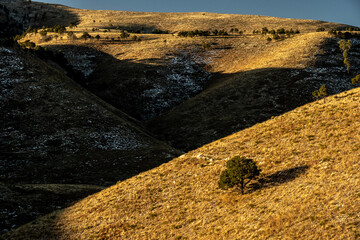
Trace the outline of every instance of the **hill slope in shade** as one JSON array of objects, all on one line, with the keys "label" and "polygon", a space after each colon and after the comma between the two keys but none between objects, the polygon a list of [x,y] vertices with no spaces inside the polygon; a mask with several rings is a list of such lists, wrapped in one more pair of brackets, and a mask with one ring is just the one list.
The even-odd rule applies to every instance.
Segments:
[{"label": "hill slope in shade", "polygon": [[[21,184],[82,184],[111,185],[117,181],[122,180],[154,167],[182,153],[151,137],[137,121],[99,99],[68,78],[56,64],[50,61],[43,61],[29,52],[12,47],[0,47],[0,74],[1,78],[0,119],[1,123],[0,140],[2,144],[0,148],[0,181],[2,188],[1,219],[0,223],[2,231],[18,225],[18,221],[24,223],[38,216],[37,205],[45,205],[39,212],[45,213],[49,212],[48,204],[52,204],[49,196],[54,194],[42,194],[47,191],[38,191],[36,187],[28,193],[22,190]],[[60,190],[57,197],[61,203],[72,201],[100,189],[91,187],[87,190],[80,189],[81,194],[62,194]],[[20,195],[28,196],[28,201],[23,201],[26,197],[12,197]]]},{"label": "hill slope in shade", "polygon": [[[88,197],[71,207],[54,213],[18,229],[5,237],[11,239],[89,239],[93,238],[112,239],[116,238],[139,239],[233,239],[237,238],[244,239],[355,239],[359,237],[360,231],[359,219],[360,207],[359,202],[360,167],[359,162],[360,144],[360,89],[356,89],[305,105],[283,115],[254,126],[185,154],[152,170],[140,174],[134,177]],[[262,169],[261,182],[253,182],[243,196],[236,191],[222,191],[216,186],[220,173],[224,168],[226,161],[236,155],[253,158]]]},{"label": "hill slope in shade", "polygon": [[[1,84],[3,95],[1,100],[2,122],[7,123],[2,126],[1,137],[4,143],[2,148],[7,160],[2,161],[1,177],[9,181],[21,181],[45,183],[61,182],[66,183],[89,183],[104,184],[128,177],[134,174],[128,169],[144,168],[146,162],[151,165],[160,160],[158,154],[171,158],[176,151],[164,144],[154,139],[141,129],[141,124],[102,101],[76,84],[50,62],[44,62],[33,55],[16,49],[1,48],[1,65],[3,80]],[[37,169],[30,172],[26,169]],[[143,160],[149,157],[153,160]],[[35,168],[34,164],[42,166]]]}]

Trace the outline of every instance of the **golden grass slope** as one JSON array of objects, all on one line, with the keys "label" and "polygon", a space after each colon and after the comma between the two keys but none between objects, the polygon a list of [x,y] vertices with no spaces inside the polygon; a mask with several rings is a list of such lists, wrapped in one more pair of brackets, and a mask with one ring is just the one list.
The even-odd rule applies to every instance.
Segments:
[{"label": "golden grass slope", "polygon": [[95,27],[100,28],[113,26],[126,27],[132,26],[135,30],[138,27],[143,27],[151,30],[155,28],[172,32],[183,31],[197,29],[202,30],[236,28],[249,32],[255,30],[261,30],[262,27],[275,28],[280,26],[292,28],[307,32],[316,30],[320,26],[327,27],[339,27],[345,25],[313,20],[307,20],[286,18],[282,18],[254,15],[221,14],[217,13],[199,12],[177,13],[136,12],[126,11],[94,10],[89,10],[70,8],[66,8],[67,11],[79,17],[79,28],[90,28]]},{"label": "golden grass slope", "polygon": [[[305,105],[292,111],[199,148],[159,167],[117,184],[101,192],[88,197],[69,208],[52,214],[20,228],[3,238],[8,239],[358,239],[360,235],[360,177],[360,88]],[[223,191],[218,188],[217,182],[227,160],[236,155],[253,158],[262,169],[262,184],[253,184],[243,196],[235,191]]]}]

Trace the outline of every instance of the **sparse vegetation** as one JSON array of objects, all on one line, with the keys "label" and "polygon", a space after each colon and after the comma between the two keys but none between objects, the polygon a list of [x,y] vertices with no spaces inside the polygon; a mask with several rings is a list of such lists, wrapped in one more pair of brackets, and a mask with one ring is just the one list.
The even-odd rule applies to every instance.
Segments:
[{"label": "sparse vegetation", "polygon": [[344,63],[347,69],[347,72],[350,73],[350,68],[351,66],[350,61],[348,57],[348,53],[352,45],[352,44],[351,40],[345,40],[343,39],[338,42],[339,44],[340,49],[343,51]]},{"label": "sparse vegetation", "polygon": [[328,94],[328,92],[326,86],[327,85],[322,85],[319,89],[313,92],[312,94],[315,99],[321,99],[325,98]]},{"label": "sparse vegetation", "polygon": [[354,84],[360,84],[360,74],[359,74],[353,78],[352,79],[352,84],[356,85]]},{"label": "sparse vegetation", "polygon": [[226,163],[226,169],[221,173],[220,178],[218,184],[220,188],[225,190],[229,188],[236,187],[240,188],[242,194],[244,194],[244,190],[247,184],[251,181],[255,179],[259,175],[261,171],[253,160],[245,158],[246,157],[235,156]]},{"label": "sparse vegetation", "polygon": [[69,31],[67,34],[68,38],[71,39],[76,39],[76,37],[74,33],[75,32]]},{"label": "sparse vegetation", "polygon": [[85,40],[86,42],[87,39],[91,39],[93,37],[87,32],[83,32],[81,36],[80,37],[80,38]]},{"label": "sparse vegetation", "polygon": [[196,30],[194,31],[182,31],[178,33],[178,36],[183,37],[187,37],[204,36],[208,36],[210,35],[210,31]]},{"label": "sparse vegetation", "polygon": [[130,35],[130,34],[122,30],[120,33],[120,38],[122,39],[126,39],[131,36]]}]

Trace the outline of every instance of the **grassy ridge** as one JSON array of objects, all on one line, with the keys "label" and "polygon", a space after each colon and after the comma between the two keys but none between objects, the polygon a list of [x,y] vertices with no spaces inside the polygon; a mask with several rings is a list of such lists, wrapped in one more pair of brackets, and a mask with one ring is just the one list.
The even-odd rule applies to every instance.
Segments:
[{"label": "grassy ridge", "polygon": [[[360,131],[359,88],[315,102],[311,103],[280,116],[204,146],[159,167],[134,177],[87,198],[69,208],[33,222],[20,228],[7,237],[14,239],[24,239],[24,235],[31,239],[45,239],[51,237],[58,239],[112,239],[116,238],[139,239],[275,239],[279,238],[286,239],[356,239],[360,233],[359,217],[360,207],[359,203],[360,193],[357,187],[360,183],[359,179]],[[255,183],[247,190],[247,194],[242,196],[236,191],[225,192],[216,187],[219,175],[227,160],[236,155],[253,158],[263,170],[261,184]]]}]

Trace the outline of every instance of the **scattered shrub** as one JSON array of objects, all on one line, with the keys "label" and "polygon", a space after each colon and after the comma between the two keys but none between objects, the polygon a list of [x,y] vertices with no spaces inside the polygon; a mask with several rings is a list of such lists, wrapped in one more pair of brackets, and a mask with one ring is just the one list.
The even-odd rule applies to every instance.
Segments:
[{"label": "scattered shrub", "polygon": [[182,31],[178,33],[178,36],[182,37],[186,37],[203,36],[208,36],[210,35],[210,31],[196,30],[194,31]]},{"label": "scattered shrub", "polygon": [[78,27],[77,26],[77,24],[75,23],[70,23],[69,26],[70,29]]},{"label": "scattered shrub", "polygon": [[338,42],[338,43],[341,50],[343,51],[344,63],[347,69],[348,73],[350,72],[350,66],[351,68],[350,60],[348,58],[348,52],[350,49],[352,45],[352,44],[351,40],[347,40],[347,41],[343,39]]},{"label": "scattered shrub", "polygon": [[273,39],[276,40],[277,40],[281,39],[279,33],[278,35],[277,33],[273,35]]},{"label": "scattered shrub", "polygon": [[267,27],[263,27],[261,33],[265,35],[269,32],[268,28]]},{"label": "scattered shrub", "polygon": [[21,47],[26,48],[31,48],[32,49],[36,47],[36,44],[35,43],[30,41],[31,40],[27,40],[20,44]]},{"label": "scattered shrub", "polygon": [[89,38],[91,38],[91,35],[87,32],[83,32],[83,33],[80,38],[86,40]]},{"label": "scattered shrub", "polygon": [[217,35],[220,36],[227,36],[228,35],[227,30],[226,32],[223,28],[223,30],[218,31]]},{"label": "scattered shrub", "polygon": [[76,37],[73,31],[69,31],[67,34],[68,38],[71,39],[76,39]]},{"label": "scattered shrub", "polygon": [[333,29],[329,31],[328,32],[328,33],[334,36],[342,39],[359,38],[360,35],[357,33],[347,32],[337,31]]},{"label": "scattered shrub", "polygon": [[316,30],[317,32],[321,32],[325,31],[325,28],[323,27],[321,27]]},{"label": "scattered shrub", "polygon": [[352,79],[352,84],[360,84],[360,74],[357,75],[357,76]]},{"label": "scattered shrub", "polygon": [[126,39],[131,36],[130,35],[130,34],[122,30],[120,33],[120,38],[122,39]]},{"label": "scattered shrub", "polygon": [[270,38],[269,36],[267,39],[268,42],[271,42],[272,40],[271,36]]},{"label": "scattered shrub", "polygon": [[327,90],[326,85],[322,85],[319,89],[313,92],[312,94],[315,99],[320,99],[325,98],[328,94]]},{"label": "scattered shrub", "polygon": [[244,189],[247,184],[252,180],[259,176],[261,171],[253,160],[245,158],[246,157],[235,156],[226,163],[226,168],[221,174],[219,179],[218,184],[220,188],[225,190],[229,188],[236,187],[240,188],[242,194],[244,194]]},{"label": "scattered shrub", "polygon": [[279,34],[285,34],[285,29],[284,28],[280,28],[279,30],[278,28],[276,32]]}]

